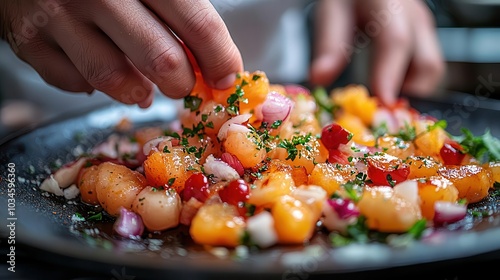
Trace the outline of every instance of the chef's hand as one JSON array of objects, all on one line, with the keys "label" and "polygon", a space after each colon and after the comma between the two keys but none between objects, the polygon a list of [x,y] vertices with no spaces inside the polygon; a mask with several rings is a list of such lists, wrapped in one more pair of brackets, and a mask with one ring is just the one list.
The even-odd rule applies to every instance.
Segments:
[{"label": "chef's hand", "polygon": [[422,96],[432,94],[444,75],[444,64],[436,35],[433,17],[424,2],[420,0],[359,0],[355,1],[343,0],[323,0],[318,3],[317,12],[316,40],[310,77],[312,83],[322,85],[328,85],[338,76],[349,61],[351,54],[358,52],[363,48],[370,46],[374,47],[371,71],[370,87],[373,93],[380,98],[383,103],[390,105],[394,104],[400,92]]},{"label": "chef's hand", "polygon": [[166,95],[173,98],[185,97],[193,87],[195,80],[194,73],[188,58],[176,35],[184,42],[194,55],[208,84],[216,88],[225,89],[232,85],[235,78],[235,73],[243,69],[241,56],[221,18],[208,0],[189,1],[181,0],[162,1],[158,0],[124,0],[118,1],[56,0],[48,1],[28,0],[24,1],[4,0],[0,2],[0,30],[2,37],[8,41],[18,56],[32,66],[45,81],[62,89],[75,92],[91,92],[95,89],[102,91],[120,102],[147,107],[152,103],[154,84]]}]

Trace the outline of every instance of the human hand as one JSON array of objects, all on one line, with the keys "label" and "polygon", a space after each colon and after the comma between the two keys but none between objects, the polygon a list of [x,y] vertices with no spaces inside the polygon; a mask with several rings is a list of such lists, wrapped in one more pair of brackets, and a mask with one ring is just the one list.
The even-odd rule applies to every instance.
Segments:
[{"label": "human hand", "polygon": [[342,0],[323,0],[318,3],[317,11],[316,42],[310,74],[310,79],[313,84],[328,85],[338,76],[350,60],[351,54],[367,46],[367,40],[374,48],[373,57],[370,72],[371,77],[370,84],[371,91],[386,105],[394,104],[400,92],[422,96],[427,96],[433,93],[444,74],[444,64],[435,31],[434,21],[430,12],[423,1],[417,0],[380,0],[372,1],[358,0],[354,1]]},{"label": "human hand", "polygon": [[153,100],[154,83],[166,95],[173,98],[180,98],[188,95],[195,82],[195,76],[187,55],[183,48],[183,43],[191,50],[203,74],[205,81],[214,88],[225,89],[233,84],[236,73],[244,69],[239,51],[233,42],[224,23],[208,0],[191,1],[179,0],[163,1],[157,0],[87,1],[67,0],[27,1],[5,0],[0,2],[0,21],[2,38],[6,39],[19,57],[33,67],[48,83],[65,90],[76,92],[91,92],[95,89],[102,91],[118,101],[128,104],[138,104],[142,107],[148,107]]}]

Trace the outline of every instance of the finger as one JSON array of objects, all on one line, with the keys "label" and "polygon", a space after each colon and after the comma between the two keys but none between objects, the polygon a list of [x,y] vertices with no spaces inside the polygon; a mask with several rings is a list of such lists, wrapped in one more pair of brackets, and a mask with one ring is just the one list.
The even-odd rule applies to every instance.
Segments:
[{"label": "finger", "polygon": [[[406,9],[405,1],[398,2],[387,0],[381,0],[379,1],[357,1],[357,7],[362,18],[364,29],[372,38],[374,45],[373,62],[370,83],[374,94],[379,97],[382,103],[389,106],[394,105],[401,89],[402,83],[408,67],[412,51],[412,31],[408,22],[408,17],[409,13]],[[393,5],[399,5],[397,8]]]},{"label": "finger", "polygon": [[413,27],[415,39],[415,50],[405,79],[402,88],[402,92],[408,94],[415,95],[423,97],[432,94],[443,77],[445,71],[444,62],[435,29],[435,24],[430,12],[426,6],[419,1],[408,1],[412,8],[414,21]]},{"label": "finger", "polygon": [[97,12],[93,17],[94,21],[130,59],[140,72],[157,85],[162,92],[169,97],[178,98],[186,96],[191,90],[195,81],[194,73],[186,55],[178,41],[165,25],[139,1],[126,0],[122,1],[103,1],[104,7],[97,1],[90,1]]},{"label": "finger", "polygon": [[169,1],[167,5],[165,1],[157,0],[146,0],[145,3],[154,10],[181,39],[193,53],[200,68],[205,80],[209,86],[219,89],[225,89],[232,86],[236,77],[235,73],[239,72],[243,70],[243,65],[240,53],[233,41],[225,24],[215,9],[208,0],[192,1]]},{"label": "finger", "polygon": [[320,85],[328,85],[338,76],[348,63],[350,59],[352,51],[352,35],[354,23],[351,16],[353,8],[350,1],[338,0],[324,0],[317,3],[316,11],[315,34],[313,57],[310,73],[310,83]]},{"label": "finger", "polygon": [[36,41],[29,44],[23,44],[20,48],[19,57],[32,66],[47,83],[64,90],[72,92],[84,92],[91,93],[94,89],[85,79],[71,61],[61,49],[39,41]]},{"label": "finger", "polygon": [[152,83],[141,74],[112,42],[97,29],[93,29],[89,26],[76,24],[72,25],[68,24],[57,28],[54,33],[54,38],[89,84],[98,90],[102,91],[118,101],[127,104],[136,104],[148,98],[152,93],[153,88]]}]

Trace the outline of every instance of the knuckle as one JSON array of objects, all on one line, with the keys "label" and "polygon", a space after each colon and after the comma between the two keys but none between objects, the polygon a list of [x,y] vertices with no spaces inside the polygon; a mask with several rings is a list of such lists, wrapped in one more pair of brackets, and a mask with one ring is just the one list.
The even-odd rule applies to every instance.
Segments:
[{"label": "knuckle", "polygon": [[184,63],[179,53],[172,50],[172,48],[168,48],[163,51],[158,55],[153,56],[150,60],[150,65],[148,66],[152,68],[152,73],[149,73],[152,79],[158,82],[164,82],[171,74],[179,71],[183,67]]},{"label": "knuckle", "polygon": [[208,39],[215,33],[216,35],[221,28],[221,22],[218,18],[214,13],[210,12],[208,8],[203,8],[198,10],[188,17],[186,21],[186,30],[190,33],[202,40],[203,39]]},{"label": "knuckle", "polygon": [[411,37],[410,32],[409,32],[403,28],[393,28],[391,31],[386,33],[385,40],[386,44],[391,44],[391,45],[399,47],[399,48],[404,47],[410,47],[411,43]]},{"label": "knuckle", "polygon": [[115,68],[111,68],[101,69],[97,68],[94,64],[89,65],[82,71],[84,76],[91,85],[95,87],[95,88],[104,92],[113,92],[117,91],[125,84],[126,80],[126,75],[121,71]]},{"label": "knuckle", "polygon": [[181,58],[179,54],[171,52],[168,50],[156,57],[151,61],[151,65],[152,65],[154,70],[158,73],[160,77],[164,77],[168,74],[173,72],[177,72],[178,70],[182,68],[183,63]]}]

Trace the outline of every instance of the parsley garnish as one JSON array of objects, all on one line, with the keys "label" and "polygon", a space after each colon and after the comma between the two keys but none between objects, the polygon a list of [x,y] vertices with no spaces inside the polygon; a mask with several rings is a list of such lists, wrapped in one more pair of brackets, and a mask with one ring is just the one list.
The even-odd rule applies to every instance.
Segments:
[{"label": "parsley garnish", "polygon": [[[281,141],[278,145],[278,147],[283,148],[287,150],[288,155],[286,159],[288,160],[289,159],[293,161],[298,156],[300,157],[299,151],[297,147],[297,145],[304,145],[308,143],[311,139],[312,136],[310,132],[308,134],[304,136],[304,135],[293,136],[291,140],[285,139]],[[307,150],[307,148],[309,146],[305,146]]]},{"label": "parsley garnish", "polygon": [[[387,174],[386,179],[388,183],[391,187],[394,187],[396,183],[393,179],[391,175],[392,174]],[[397,167],[395,167],[394,170],[397,170]]]},{"label": "parsley garnish", "polygon": [[407,123],[405,123],[405,127],[398,132],[395,136],[405,141],[412,141],[417,137],[415,128],[411,126]]},{"label": "parsley garnish", "polygon": [[191,95],[184,97],[184,107],[188,109],[190,109],[191,112],[193,112],[198,110],[202,102],[202,99],[196,96],[192,96]]},{"label": "parsley garnish", "polygon": [[174,183],[176,179],[177,178],[170,178],[167,183],[168,186],[172,186]]},{"label": "parsley garnish", "polygon": [[483,162],[494,161],[500,160],[500,140],[492,136],[488,129],[483,135],[479,136],[474,136],[472,132],[466,128],[462,128],[463,136],[454,137],[453,136],[454,140],[458,141],[463,148],[464,148],[464,152],[469,154],[479,160]]},{"label": "parsley garnish", "polygon": [[437,128],[442,128],[443,130],[446,129],[447,125],[447,124],[446,120],[440,120],[434,123],[434,124],[427,127],[427,131],[431,131]]},{"label": "parsley garnish", "polygon": [[102,214],[102,212],[98,212],[100,213],[97,213],[87,218],[89,219],[86,220],[93,221],[101,221],[103,217]]}]

